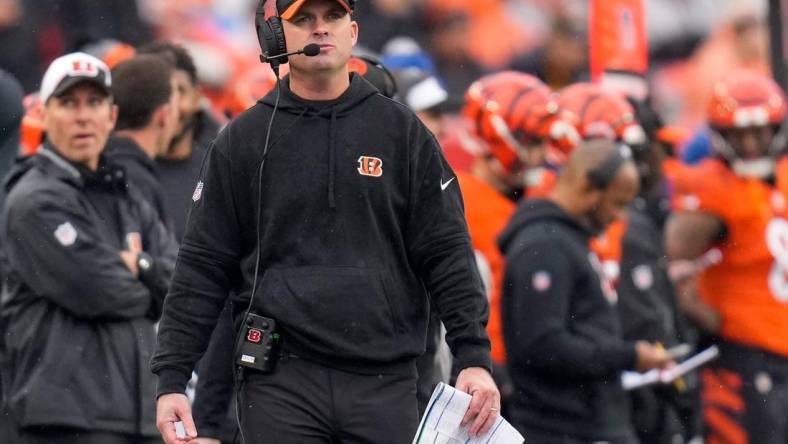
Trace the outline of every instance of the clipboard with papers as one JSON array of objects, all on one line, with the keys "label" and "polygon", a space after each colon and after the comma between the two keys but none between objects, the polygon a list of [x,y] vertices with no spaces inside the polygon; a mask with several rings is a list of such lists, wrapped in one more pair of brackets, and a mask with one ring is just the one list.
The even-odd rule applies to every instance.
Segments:
[{"label": "clipboard with papers", "polygon": [[698,368],[716,358],[719,354],[719,350],[717,346],[711,346],[692,356],[673,367],[668,369],[654,369],[645,373],[641,373],[632,371],[626,371],[622,373],[621,378],[622,387],[626,390],[633,390],[641,387],[659,383],[666,384],[670,383],[689,372]]},{"label": "clipboard with papers", "polygon": [[468,436],[468,427],[461,427],[460,424],[471,402],[470,395],[441,382],[435,388],[420,423],[412,444],[523,444],[524,438],[502,416],[498,416],[495,423],[489,431],[484,435],[472,438]]}]

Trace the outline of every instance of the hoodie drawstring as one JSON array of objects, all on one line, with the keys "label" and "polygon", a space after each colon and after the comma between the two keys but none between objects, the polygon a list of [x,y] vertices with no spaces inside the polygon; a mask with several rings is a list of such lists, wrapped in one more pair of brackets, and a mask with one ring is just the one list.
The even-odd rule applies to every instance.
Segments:
[{"label": "hoodie drawstring", "polygon": [[329,129],[329,165],[328,196],[329,208],[336,209],[335,194],[334,190],[335,186],[336,150],[336,121],[337,115],[336,108],[334,105],[331,109],[331,113]]}]

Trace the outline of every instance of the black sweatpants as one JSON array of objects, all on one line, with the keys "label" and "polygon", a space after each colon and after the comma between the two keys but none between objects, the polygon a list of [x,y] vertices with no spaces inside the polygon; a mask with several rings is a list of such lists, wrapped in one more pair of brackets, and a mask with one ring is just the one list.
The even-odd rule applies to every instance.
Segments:
[{"label": "black sweatpants", "polygon": [[146,438],[116,433],[89,431],[78,429],[62,427],[37,427],[33,428],[20,430],[18,443],[23,444],[135,444],[162,444],[161,438]]},{"label": "black sweatpants", "polygon": [[275,371],[270,374],[248,373],[242,387],[241,425],[246,443],[270,444],[400,444],[412,441],[418,425],[415,370],[411,375],[362,375],[329,368],[296,357],[282,357],[278,363]]},{"label": "black sweatpants", "polygon": [[702,386],[703,414],[706,443],[713,444],[723,443],[730,444],[788,444],[788,358],[768,353],[762,350],[729,342],[722,341],[718,344],[720,348],[720,357],[702,370]]}]

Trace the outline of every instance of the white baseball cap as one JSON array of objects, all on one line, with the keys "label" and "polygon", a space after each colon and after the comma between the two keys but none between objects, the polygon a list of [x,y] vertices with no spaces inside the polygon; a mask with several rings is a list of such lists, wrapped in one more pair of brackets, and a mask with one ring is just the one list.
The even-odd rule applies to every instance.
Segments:
[{"label": "white baseball cap", "polygon": [[399,73],[397,78],[400,89],[400,95],[404,104],[416,112],[432,110],[443,110],[449,98],[449,94],[436,77],[426,72],[419,70],[404,70]]},{"label": "white baseball cap", "polygon": [[59,96],[75,85],[82,82],[90,82],[96,85],[109,96],[111,92],[111,78],[110,71],[106,64],[96,57],[80,52],[75,52],[57,58],[50,64],[42,80],[40,91],[41,102],[45,104],[51,96]]}]

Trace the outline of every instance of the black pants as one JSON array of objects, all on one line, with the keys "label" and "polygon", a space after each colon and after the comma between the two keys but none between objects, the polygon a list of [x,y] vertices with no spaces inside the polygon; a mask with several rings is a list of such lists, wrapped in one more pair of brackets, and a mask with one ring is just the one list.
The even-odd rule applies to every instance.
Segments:
[{"label": "black pants", "polygon": [[641,444],[670,444],[683,442],[684,432],[677,405],[680,394],[671,386],[649,386],[630,392],[631,408],[633,425]]},{"label": "black pants", "polygon": [[0,398],[0,443],[15,443],[19,441],[17,437],[16,427],[12,420],[8,409],[3,404]]},{"label": "black pants", "polygon": [[399,444],[411,442],[418,425],[415,372],[410,375],[361,375],[328,368],[299,358],[285,357],[280,360],[274,373],[270,374],[249,373],[244,381],[241,396],[242,402],[241,423],[246,444]]},{"label": "black pants", "polygon": [[756,444],[788,444],[788,358],[771,354],[758,349],[728,342],[720,342],[720,357],[701,372],[702,380],[703,416],[707,443]]},{"label": "black pants", "polygon": [[19,433],[20,437],[18,442],[21,444],[160,444],[163,442],[158,438],[146,438],[124,434],[92,431],[61,427],[34,427],[36,428],[22,429]]},{"label": "black pants", "polygon": [[514,425],[523,436],[527,444],[544,444],[638,444],[638,440],[634,437],[630,438],[625,438],[614,440],[597,440],[591,441],[573,437],[566,435],[556,435],[544,431],[518,425]]}]

